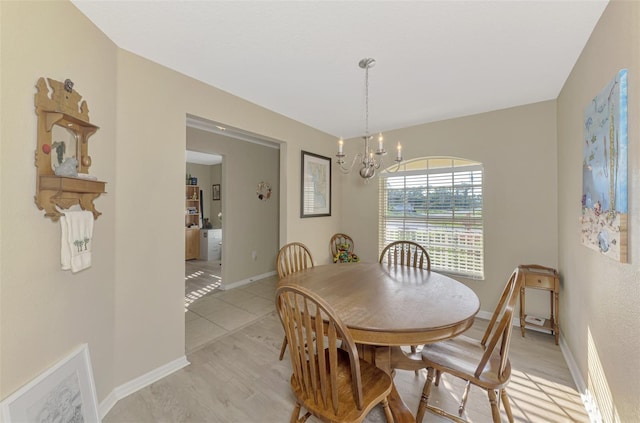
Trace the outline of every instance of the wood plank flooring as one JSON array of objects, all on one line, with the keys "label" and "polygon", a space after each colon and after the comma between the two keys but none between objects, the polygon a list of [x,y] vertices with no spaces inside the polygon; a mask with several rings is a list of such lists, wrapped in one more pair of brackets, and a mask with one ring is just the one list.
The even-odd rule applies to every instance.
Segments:
[{"label": "wood plank flooring", "polygon": [[[288,422],[294,402],[289,385],[291,370],[288,358],[279,362],[278,357],[283,335],[282,327],[273,305],[274,291],[277,281],[276,276],[228,291],[219,291],[195,301],[192,306],[204,313],[207,303],[220,306],[229,305],[252,314],[252,319],[242,320],[234,327],[211,337],[209,341],[196,346],[188,354],[190,365],[119,401],[103,419],[104,423],[189,422]],[[528,331],[524,339],[514,330],[511,347],[512,379],[508,389],[515,422],[589,422],[588,418],[559,348],[551,335]],[[439,387],[433,387],[430,402],[455,414],[465,383],[445,375]],[[424,370],[417,377],[413,372],[396,371],[395,381],[398,391],[411,410],[416,410],[425,379]],[[473,423],[491,422],[490,406],[485,392],[472,387],[464,417]],[[478,319],[466,335],[480,337],[488,322]],[[382,409],[376,408],[366,418],[366,423],[385,422]],[[427,412],[423,422],[446,422],[442,417]],[[210,317],[212,323],[225,314]],[[232,327],[231,318],[226,324]],[[313,417],[308,422],[318,422]],[[502,412],[504,422],[507,416]]]}]

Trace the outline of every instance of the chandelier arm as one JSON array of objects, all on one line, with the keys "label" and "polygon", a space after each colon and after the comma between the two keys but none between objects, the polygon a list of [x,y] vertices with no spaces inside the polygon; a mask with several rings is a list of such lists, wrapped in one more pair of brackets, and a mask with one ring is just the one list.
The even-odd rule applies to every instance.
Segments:
[{"label": "chandelier arm", "polygon": [[403,165],[403,161],[397,159],[393,161],[395,161],[395,165],[390,166],[389,168],[385,169],[385,172],[390,173],[394,173],[398,172],[402,165]]},{"label": "chandelier arm", "polygon": [[343,158],[337,158],[339,159],[335,161],[338,166],[339,170],[341,170],[341,172],[345,174],[349,174],[353,169],[355,165],[355,164],[358,160],[362,161],[363,157],[362,153],[357,153],[353,158],[350,165],[348,166],[344,166],[344,162],[345,163]]}]

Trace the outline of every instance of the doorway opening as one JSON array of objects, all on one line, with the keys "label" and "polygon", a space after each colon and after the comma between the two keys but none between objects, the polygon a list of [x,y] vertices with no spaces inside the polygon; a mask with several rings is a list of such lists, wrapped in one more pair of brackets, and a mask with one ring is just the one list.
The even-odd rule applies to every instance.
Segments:
[{"label": "doorway opening", "polygon": [[221,195],[223,156],[219,154],[205,153],[186,150],[185,155],[186,168],[185,231],[185,313],[195,301],[223,288],[222,272],[222,216]]},{"label": "doorway opening", "polygon": [[[214,230],[221,230],[222,247],[220,251],[220,275],[209,267],[195,268],[200,264],[205,264],[199,259],[185,260],[185,275],[195,279],[202,276],[209,282],[200,293],[196,290],[192,298],[186,298],[185,317],[185,348],[188,353],[212,341],[218,336],[254,319],[263,312],[260,305],[266,303],[272,308],[272,299],[256,298],[252,301],[242,301],[248,297],[261,295],[251,291],[256,283],[272,283],[275,276],[275,260],[278,250],[284,216],[281,212],[281,206],[285,193],[282,186],[281,163],[283,156],[279,141],[271,139],[188,114],[185,150],[192,152],[221,155],[220,178],[201,179],[199,175],[197,182],[202,192],[198,198],[203,198],[202,213],[202,225],[206,226],[204,219],[208,218]],[[263,194],[265,185],[270,189],[268,197]],[[198,228],[201,233],[206,230]]]}]

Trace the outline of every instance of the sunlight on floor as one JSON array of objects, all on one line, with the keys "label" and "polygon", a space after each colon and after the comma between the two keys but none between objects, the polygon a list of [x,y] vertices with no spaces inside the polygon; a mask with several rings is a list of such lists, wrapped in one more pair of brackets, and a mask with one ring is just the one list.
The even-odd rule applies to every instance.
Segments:
[{"label": "sunlight on floor", "polygon": [[511,406],[518,409],[530,421],[544,421],[551,416],[555,416],[551,421],[585,421],[586,417],[583,404],[575,399],[575,389],[556,382],[552,382],[544,378],[524,372],[513,370],[510,383],[507,389],[511,400]]},{"label": "sunlight on floor", "polygon": [[[209,277],[216,280],[203,287],[185,294],[185,313],[189,310],[189,306],[195,301],[205,296],[219,288],[222,284],[222,280],[220,276],[210,274]],[[190,278],[204,275],[204,272],[200,271],[197,271],[192,274],[185,277],[185,281]]]},{"label": "sunlight on floor", "polygon": [[[589,422],[589,418],[581,401],[574,388],[556,380],[552,375],[548,378],[534,371],[530,372],[512,369],[511,380],[506,388],[515,422],[523,423],[527,422]],[[457,414],[465,384],[463,380],[447,375],[443,375],[439,387],[432,386],[430,401],[433,405],[451,413]],[[466,408],[462,416],[469,422],[480,422],[491,421],[491,410],[487,393],[476,386],[472,386]],[[506,420],[506,415],[503,405],[499,402],[499,407],[502,417]]]}]

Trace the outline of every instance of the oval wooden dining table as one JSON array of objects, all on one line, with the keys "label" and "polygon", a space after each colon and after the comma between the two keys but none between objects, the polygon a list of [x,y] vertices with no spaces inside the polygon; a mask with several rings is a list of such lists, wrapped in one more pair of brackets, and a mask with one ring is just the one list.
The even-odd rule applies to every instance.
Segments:
[{"label": "oval wooden dining table", "polygon": [[[318,294],[328,302],[349,329],[359,349],[362,358],[391,374],[397,369],[416,370],[424,367],[419,354],[406,353],[399,347],[430,343],[455,337],[472,326],[480,305],[477,295],[465,285],[447,276],[423,269],[404,266],[360,262],[350,263],[321,265],[288,275],[279,281],[279,286],[286,285],[303,286]],[[396,422],[415,422],[415,417],[402,400],[394,385],[389,401]]]}]

